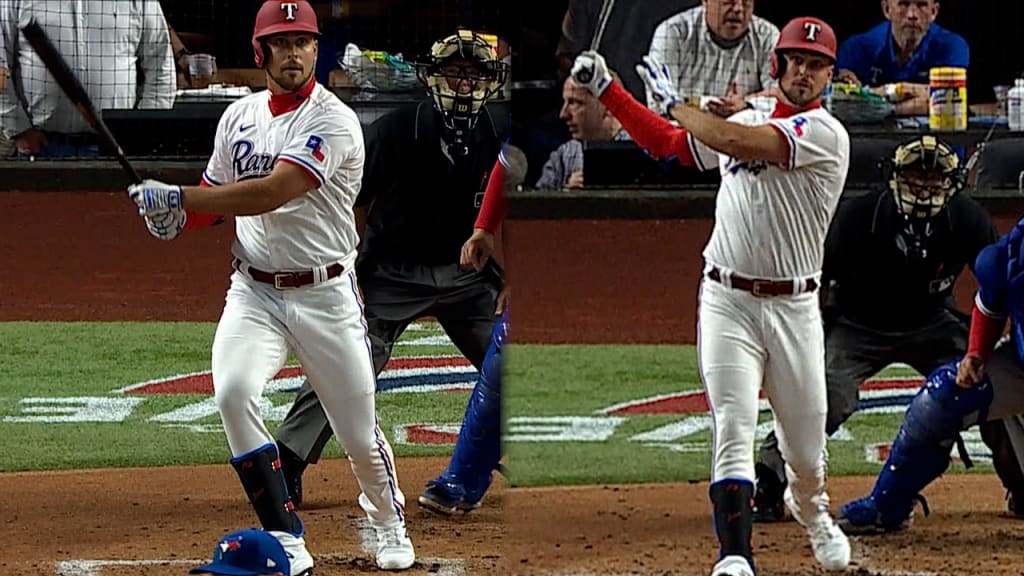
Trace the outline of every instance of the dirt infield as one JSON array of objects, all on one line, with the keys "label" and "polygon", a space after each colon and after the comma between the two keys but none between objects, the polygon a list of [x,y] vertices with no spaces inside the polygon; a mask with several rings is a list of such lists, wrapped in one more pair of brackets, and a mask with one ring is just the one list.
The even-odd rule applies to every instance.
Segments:
[{"label": "dirt infield", "polygon": [[[555,574],[603,575],[620,574],[693,576],[709,574],[717,552],[709,511],[707,482],[690,484],[512,490],[506,496],[505,518],[508,528],[506,556],[513,573],[526,575]],[[924,492],[933,510],[928,518],[918,518],[911,530],[903,533],[853,539],[855,564],[849,572],[858,575],[938,575],[947,576],[980,575],[1004,576],[1021,574],[1024,563],[1024,520],[1008,518],[998,481],[993,476],[971,475],[944,478]],[[819,575],[805,532],[793,521],[754,527],[755,553],[760,576]],[[830,492],[836,504],[862,495],[872,486],[869,478],[833,478]]]},{"label": "dirt infield", "polygon": [[[123,193],[60,193],[0,193],[0,246],[9,265],[0,277],[0,320],[217,320],[229,274],[231,225],[189,234],[172,243],[151,240]],[[506,491],[500,481],[487,507],[451,521],[424,514],[413,503],[423,484],[444,466],[443,459],[405,459],[398,466],[409,501],[410,529],[423,561],[412,574],[707,574],[715,552],[705,484]],[[4,494],[0,572],[6,575],[145,576],[183,573],[192,561],[207,557],[221,534],[256,522],[230,466],[14,474],[0,474],[0,493]],[[521,342],[692,342],[700,251],[711,227],[708,221],[510,222],[506,236],[507,264],[514,288],[514,337]],[[934,513],[905,535],[857,540],[858,574],[1020,574],[1024,561],[1024,523],[1004,517],[1003,491],[992,476],[947,477],[927,491]],[[308,510],[303,513],[320,576],[375,571],[359,541],[355,484],[343,461],[331,460],[307,473]],[[761,575],[816,574],[805,536],[791,523],[756,529]],[[839,503],[869,490],[870,478],[835,478],[833,497]],[[961,304],[969,301],[972,283],[964,278],[956,290]],[[1013,223],[1003,218],[998,225],[1004,231]]]},{"label": "dirt infield", "polygon": [[[4,493],[3,546],[0,569],[5,576],[38,576],[60,574],[67,576],[150,576],[179,575],[211,555],[216,541],[227,532],[258,524],[232,469],[227,463],[217,466],[0,474],[0,493]],[[456,575],[494,573],[503,537],[502,517],[504,484],[499,480],[485,507],[470,515],[449,521],[418,509],[415,501],[425,481],[435,476],[448,462],[439,458],[406,458],[398,461],[399,478],[406,493],[409,530],[421,560],[408,574]],[[362,551],[358,522],[365,517],[355,500],[359,490],[345,461],[334,459],[309,468],[305,477],[308,499],[301,514],[306,527],[308,547],[318,561],[317,576],[375,572],[371,554]]]}]

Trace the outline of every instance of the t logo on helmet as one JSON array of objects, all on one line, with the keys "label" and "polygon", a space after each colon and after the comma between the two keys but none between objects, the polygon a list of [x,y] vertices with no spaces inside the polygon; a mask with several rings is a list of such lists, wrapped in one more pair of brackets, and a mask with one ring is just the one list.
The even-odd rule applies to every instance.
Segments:
[{"label": "t logo on helmet", "polygon": [[282,2],[280,5],[280,9],[287,12],[284,20],[291,21],[296,20],[295,13],[298,9],[298,4],[294,2]]},{"label": "t logo on helmet", "polygon": [[822,29],[822,25],[812,22],[804,22],[804,28],[807,32],[806,36],[806,40],[812,42],[816,40],[817,33]]}]

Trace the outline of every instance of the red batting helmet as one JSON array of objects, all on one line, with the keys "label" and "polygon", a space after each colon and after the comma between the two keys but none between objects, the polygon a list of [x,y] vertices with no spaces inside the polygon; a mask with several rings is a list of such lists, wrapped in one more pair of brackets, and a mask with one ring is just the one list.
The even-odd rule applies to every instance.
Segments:
[{"label": "red batting helmet", "polygon": [[305,32],[320,35],[315,11],[306,0],[269,0],[264,2],[257,15],[252,40],[256,63],[257,67],[262,68],[265,59],[263,39],[272,35],[287,32]]},{"label": "red batting helmet", "polygon": [[779,38],[772,54],[772,65],[771,76],[776,79],[781,78],[785,69],[785,61],[781,53],[788,50],[799,50],[811,52],[827,57],[834,63],[836,61],[837,41],[833,29],[826,23],[818,18],[810,17],[799,17],[790,21],[780,32]]}]

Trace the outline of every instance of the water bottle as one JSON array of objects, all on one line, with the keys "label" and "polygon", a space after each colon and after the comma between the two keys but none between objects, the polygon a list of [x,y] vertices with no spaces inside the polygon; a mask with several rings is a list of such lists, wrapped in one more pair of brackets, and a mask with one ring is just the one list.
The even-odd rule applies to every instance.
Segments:
[{"label": "water bottle", "polygon": [[1007,116],[1010,131],[1020,131],[1024,130],[1024,79],[1016,79],[1013,87],[1008,91],[1007,98]]}]

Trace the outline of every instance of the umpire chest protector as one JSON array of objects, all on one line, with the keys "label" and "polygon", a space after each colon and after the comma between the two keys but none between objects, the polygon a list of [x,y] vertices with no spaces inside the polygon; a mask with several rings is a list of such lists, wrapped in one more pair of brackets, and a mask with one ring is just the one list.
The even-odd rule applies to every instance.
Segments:
[{"label": "umpire chest protector", "polygon": [[465,147],[455,151],[438,113],[428,99],[396,109],[379,119],[366,132],[367,157],[362,190],[355,205],[369,207],[364,251],[366,257],[423,264],[441,264],[458,262],[461,246],[471,235],[490,173],[503,143],[504,129],[500,130],[487,106],[483,107],[475,127],[465,140]]}]

